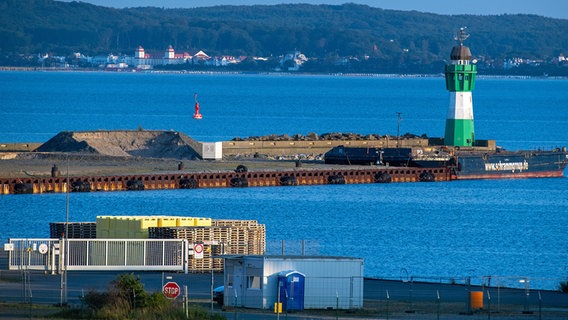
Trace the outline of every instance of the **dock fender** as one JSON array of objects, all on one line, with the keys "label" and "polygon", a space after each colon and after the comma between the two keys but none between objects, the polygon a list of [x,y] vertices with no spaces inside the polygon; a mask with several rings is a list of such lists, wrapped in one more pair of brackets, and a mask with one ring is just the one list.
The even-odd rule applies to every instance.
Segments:
[{"label": "dock fender", "polygon": [[14,194],[32,194],[33,192],[33,188],[32,184],[28,183],[19,182],[14,185]]},{"label": "dock fender", "polygon": [[298,184],[296,177],[292,175],[293,176],[286,176],[288,175],[280,177],[280,185],[285,186],[297,186]]},{"label": "dock fender", "polygon": [[88,181],[84,181],[78,180],[80,181],[74,181],[71,185],[71,191],[74,192],[90,192],[91,190],[91,186],[89,182]]},{"label": "dock fender", "polygon": [[420,173],[419,180],[422,182],[434,182],[435,180],[435,176],[431,173],[426,171],[422,171],[424,172]]},{"label": "dock fender", "polygon": [[332,175],[328,177],[328,183],[331,184],[345,184],[345,180],[344,176],[339,174],[340,175]]},{"label": "dock fender", "polygon": [[246,177],[235,177],[230,180],[230,185],[233,187],[248,187],[248,181]]},{"label": "dock fender", "polygon": [[134,191],[141,191],[145,189],[145,187],[142,181],[140,180],[134,179],[130,179],[132,180],[127,181],[127,190]]},{"label": "dock fender", "polygon": [[190,178],[182,178],[184,179],[180,179],[179,186],[180,189],[193,189],[198,188],[198,182],[196,179]]},{"label": "dock fender", "polygon": [[240,173],[248,172],[248,168],[244,165],[238,165],[235,170],[235,172]]},{"label": "dock fender", "polygon": [[392,181],[392,177],[386,172],[377,172],[374,177],[375,183],[389,183]]}]

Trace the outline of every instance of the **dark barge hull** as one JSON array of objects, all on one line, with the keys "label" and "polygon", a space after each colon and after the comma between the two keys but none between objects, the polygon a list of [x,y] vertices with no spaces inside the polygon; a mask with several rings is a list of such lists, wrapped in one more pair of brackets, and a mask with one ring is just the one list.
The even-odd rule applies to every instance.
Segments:
[{"label": "dark barge hull", "polygon": [[325,154],[325,164],[353,165],[379,165],[399,167],[428,168],[437,168],[449,166],[451,163],[450,158],[444,159],[439,158],[419,159],[412,156],[412,148],[375,148],[371,147],[367,148],[338,146],[333,148]]},{"label": "dark barge hull", "polygon": [[334,148],[325,155],[325,162],[329,164],[342,164],[346,165],[361,164],[375,164],[379,163],[403,167],[426,168],[438,168],[445,167],[451,169],[451,180],[483,179],[545,178],[552,177],[562,177],[568,162],[568,154],[565,149],[557,149],[549,151],[509,151],[499,150],[484,152],[473,150],[465,150],[453,149],[450,154],[449,148],[439,154],[447,152],[447,161],[417,159],[413,156],[410,148],[386,148],[382,149],[349,147],[340,146]]},{"label": "dark barge hull", "polygon": [[568,154],[563,151],[521,151],[517,152],[502,152],[477,154],[457,153],[457,167],[452,171],[452,180],[475,179],[501,179],[524,178],[537,178],[562,177],[565,169],[568,163]]}]

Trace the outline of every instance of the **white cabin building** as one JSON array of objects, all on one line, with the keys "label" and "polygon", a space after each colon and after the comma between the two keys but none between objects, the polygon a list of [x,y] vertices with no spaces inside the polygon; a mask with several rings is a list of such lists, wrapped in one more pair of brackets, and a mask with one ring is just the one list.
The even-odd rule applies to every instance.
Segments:
[{"label": "white cabin building", "polygon": [[[328,308],[351,309],[358,309],[363,307],[363,286],[364,282],[363,265],[363,259],[358,258],[323,256],[280,256],[258,255],[224,256],[224,305],[249,308],[272,309],[279,300],[285,307],[290,299],[301,300],[303,309],[324,309]],[[304,286],[301,291],[302,297],[294,296],[295,292],[281,291],[279,295],[278,288],[283,286],[281,282],[282,274],[295,276],[293,278],[304,282]],[[296,293],[300,293],[299,289]]]}]

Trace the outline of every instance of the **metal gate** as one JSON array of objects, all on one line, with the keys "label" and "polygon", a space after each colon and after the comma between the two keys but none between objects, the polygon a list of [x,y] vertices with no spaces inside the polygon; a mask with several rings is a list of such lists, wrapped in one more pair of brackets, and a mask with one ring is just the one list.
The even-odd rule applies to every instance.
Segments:
[{"label": "metal gate", "polygon": [[43,270],[47,272],[57,273],[63,270],[90,270],[113,271],[181,271],[188,272],[188,245],[187,240],[179,239],[138,239],[134,240],[126,239],[10,239],[8,243],[4,245],[4,250],[9,251],[9,261],[8,266],[10,270]]}]

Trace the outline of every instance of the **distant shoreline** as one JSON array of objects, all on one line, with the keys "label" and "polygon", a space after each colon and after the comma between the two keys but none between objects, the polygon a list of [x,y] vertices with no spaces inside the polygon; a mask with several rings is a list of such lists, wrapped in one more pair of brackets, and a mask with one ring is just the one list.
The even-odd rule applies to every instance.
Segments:
[{"label": "distant shoreline", "polygon": [[[442,72],[434,74],[378,73],[323,73],[289,72],[263,71],[199,71],[181,70],[177,71],[167,70],[150,70],[138,71],[134,70],[116,71],[112,71],[93,69],[76,69],[54,68],[22,67],[12,67],[0,66],[0,72],[75,72],[98,73],[127,73],[160,74],[186,74],[205,75],[209,74],[214,75],[256,75],[279,76],[324,76],[347,77],[362,77],[385,78],[445,78]],[[518,75],[502,75],[480,74],[478,72],[477,79],[532,79],[555,80],[568,80],[567,76],[540,76]]]}]

